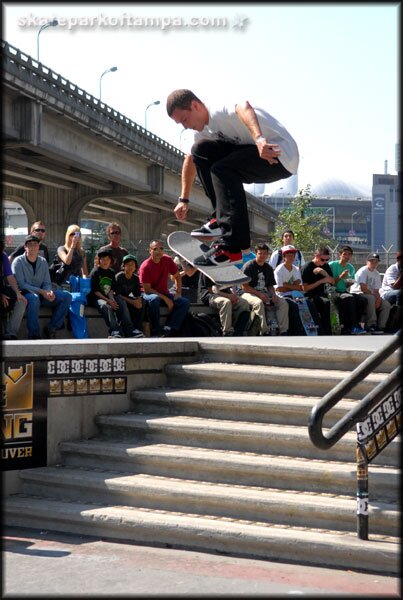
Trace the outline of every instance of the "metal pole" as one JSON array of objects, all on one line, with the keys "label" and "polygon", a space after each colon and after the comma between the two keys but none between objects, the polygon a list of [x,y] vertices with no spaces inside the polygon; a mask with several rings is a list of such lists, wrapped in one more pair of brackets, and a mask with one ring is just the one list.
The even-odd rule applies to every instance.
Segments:
[{"label": "metal pole", "polygon": [[[360,444],[357,442],[356,454],[357,466],[357,536],[361,539],[368,540],[368,463],[364,453]],[[359,425],[357,423],[357,431]]]}]

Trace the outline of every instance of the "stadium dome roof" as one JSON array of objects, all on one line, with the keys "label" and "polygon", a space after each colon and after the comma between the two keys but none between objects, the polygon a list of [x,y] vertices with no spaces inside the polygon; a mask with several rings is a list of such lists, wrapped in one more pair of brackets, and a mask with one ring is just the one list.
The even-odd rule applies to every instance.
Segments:
[{"label": "stadium dome roof", "polygon": [[362,185],[351,183],[335,178],[330,178],[311,185],[311,191],[313,195],[324,197],[343,197],[347,198],[370,197],[372,194],[370,188]]}]

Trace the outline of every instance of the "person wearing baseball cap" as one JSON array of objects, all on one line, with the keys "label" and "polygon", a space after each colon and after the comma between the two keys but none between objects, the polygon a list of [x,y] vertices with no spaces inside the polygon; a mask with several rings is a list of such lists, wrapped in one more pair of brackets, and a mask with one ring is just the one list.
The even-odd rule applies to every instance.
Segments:
[{"label": "person wearing baseball cap", "polygon": [[366,260],[369,261],[380,261],[380,255],[377,253],[370,253],[369,255],[368,253]]},{"label": "person wearing baseball cap", "polygon": [[283,256],[286,254],[296,254],[298,250],[297,249],[295,246],[291,245],[286,245],[281,248],[282,257]]},{"label": "person wearing baseball cap", "polygon": [[97,251],[97,257],[99,258],[103,257],[108,256],[112,259],[113,255],[112,250],[106,247],[104,248],[102,248]]},{"label": "person wearing baseball cap", "polygon": [[398,251],[396,254],[396,262],[387,268],[383,277],[380,293],[381,297],[392,305],[402,306],[402,252]]},{"label": "person wearing baseball cap", "polygon": [[52,316],[44,331],[46,338],[55,338],[57,330],[62,329],[65,325],[65,318],[73,297],[67,290],[53,289],[47,260],[39,255],[40,247],[40,240],[37,236],[30,234],[25,238],[24,245],[25,250],[23,255],[17,256],[12,263],[11,267],[17,281],[18,286],[28,303],[26,312],[27,318],[28,339],[36,340],[41,338],[41,331],[39,319],[39,311],[41,305],[52,308]]},{"label": "person wearing baseball cap", "polygon": [[367,255],[366,265],[356,271],[355,282],[350,289],[350,293],[356,293],[363,294],[367,301],[367,305],[364,316],[365,327],[368,333],[375,334],[383,334],[390,314],[391,304],[380,295],[380,289],[382,285],[382,279],[381,275],[377,269],[380,258],[378,253],[372,252]]},{"label": "person wearing baseball cap", "polygon": [[298,249],[294,246],[289,244],[281,247],[281,253],[284,261],[276,267],[274,271],[275,280],[276,280],[275,290],[278,295],[285,298],[289,306],[289,335],[306,335],[301,321],[298,307],[292,296],[292,291],[298,291],[303,292],[302,279],[300,269],[293,263]]},{"label": "person wearing baseball cap", "polygon": [[88,303],[97,307],[109,329],[109,338],[139,337],[133,334],[133,327],[127,307],[126,303],[117,292],[116,285],[116,274],[112,267],[113,255],[112,249],[107,246],[100,248],[97,252],[97,258],[98,264],[96,264],[90,274],[91,282],[91,291],[87,299]]},{"label": "person wearing baseball cap", "polygon": [[144,312],[144,304],[141,292],[141,288],[139,279],[136,273],[138,265],[136,256],[127,253],[122,260],[121,271],[116,274],[116,294],[125,302],[132,325],[132,337],[141,338],[145,336],[142,331]]}]

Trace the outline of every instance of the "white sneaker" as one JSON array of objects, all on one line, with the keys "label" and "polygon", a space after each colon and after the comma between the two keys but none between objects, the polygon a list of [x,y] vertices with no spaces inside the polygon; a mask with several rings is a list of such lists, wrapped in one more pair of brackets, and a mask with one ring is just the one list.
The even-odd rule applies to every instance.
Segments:
[{"label": "white sneaker", "polygon": [[141,338],[145,337],[143,333],[139,330],[138,329],[134,329],[131,337],[136,338]]},{"label": "white sneaker", "polygon": [[122,338],[122,337],[119,332],[120,331],[112,331],[110,335],[109,334],[108,338]]}]

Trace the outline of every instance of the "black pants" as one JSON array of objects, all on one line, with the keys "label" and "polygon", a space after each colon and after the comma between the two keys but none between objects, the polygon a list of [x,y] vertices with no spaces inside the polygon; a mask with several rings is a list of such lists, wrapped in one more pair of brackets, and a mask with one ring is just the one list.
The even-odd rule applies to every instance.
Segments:
[{"label": "black pants", "polygon": [[246,197],[242,183],[269,183],[290,177],[291,173],[279,162],[272,165],[266,160],[260,158],[257,148],[254,144],[248,145],[240,145],[219,141],[203,140],[193,145],[191,152],[198,176],[213,207],[213,213],[224,233],[221,240],[230,251],[237,251],[250,248],[250,233]]},{"label": "black pants", "polygon": [[340,320],[344,330],[350,331],[354,327],[356,327],[363,318],[367,304],[367,299],[361,294],[352,294],[345,292],[336,295],[335,300],[336,307],[338,308]]},{"label": "black pants", "polygon": [[[325,297],[315,295],[307,298],[307,301],[310,307],[310,310],[316,323],[319,325],[318,330],[318,335],[332,335],[331,323],[330,318],[330,311],[331,307],[330,300]],[[312,309],[312,305],[314,306],[318,314],[319,318],[315,318],[314,311]]]}]

